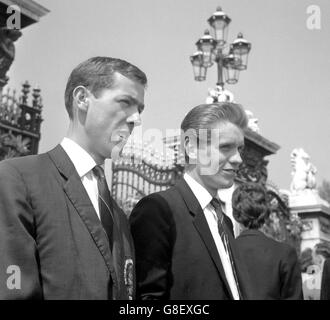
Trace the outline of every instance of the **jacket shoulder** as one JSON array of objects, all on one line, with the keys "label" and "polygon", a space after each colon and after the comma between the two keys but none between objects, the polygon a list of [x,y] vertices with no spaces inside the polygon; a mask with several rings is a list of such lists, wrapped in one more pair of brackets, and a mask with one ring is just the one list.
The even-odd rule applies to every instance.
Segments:
[{"label": "jacket shoulder", "polygon": [[264,246],[270,248],[275,255],[276,252],[284,254],[293,253],[291,252],[296,250],[290,245],[286,243],[282,242],[280,242],[264,234],[263,232],[259,231],[254,231],[246,230],[248,231],[244,231],[236,238],[236,242],[243,246],[249,246],[257,244],[260,246]]},{"label": "jacket shoulder", "polygon": [[4,171],[10,169],[10,168],[15,169],[19,172],[30,171],[28,170],[36,169],[41,170],[49,160],[49,157],[46,152],[42,154],[36,155],[32,155],[20,157],[8,159],[1,161],[0,162],[0,174]]},{"label": "jacket shoulder", "polygon": [[269,244],[269,245],[274,247],[274,250],[277,250],[284,253],[285,254],[291,254],[296,251],[295,250],[294,247],[290,245],[287,243],[278,241],[265,235],[264,236]]},{"label": "jacket shoulder", "polygon": [[173,186],[168,189],[163,191],[152,193],[142,198],[139,202],[144,203],[143,204],[147,203],[155,205],[157,207],[162,207],[168,209],[174,204],[177,204],[181,196],[175,186]]}]

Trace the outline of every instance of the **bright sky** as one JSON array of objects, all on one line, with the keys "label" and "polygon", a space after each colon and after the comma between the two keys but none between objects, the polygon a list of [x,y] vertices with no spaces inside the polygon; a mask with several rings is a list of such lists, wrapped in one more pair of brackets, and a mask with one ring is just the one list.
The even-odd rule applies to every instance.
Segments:
[{"label": "bright sky", "polygon": [[[145,71],[149,79],[149,85],[146,97],[146,106],[143,116],[143,130],[156,127],[162,130],[178,128],[185,114],[194,106],[204,102],[209,88],[214,87],[216,82],[216,67],[210,68],[206,82],[194,82],[189,56],[195,51],[195,43],[208,26],[207,21],[218,5],[232,18],[227,39],[232,42],[240,30],[252,46],[247,71],[241,72],[239,84],[226,87],[234,93],[235,99],[258,118],[262,136],[282,146],[277,154],[269,157],[269,178],[281,188],[288,188],[291,180],[290,152],[296,147],[303,147],[318,170],[317,176],[319,183],[324,179],[330,180],[329,160],[330,156],[330,77],[330,0],[215,0],[138,0],[56,0],[36,0],[51,11],[36,24],[23,30],[23,35],[17,42],[15,60],[9,73],[10,79],[9,86],[18,89],[25,79],[41,87],[44,104],[41,142],[39,151],[44,152],[56,145],[66,133],[68,119],[64,105],[64,90],[69,73],[80,62],[92,56],[101,55],[123,58],[135,64]],[[321,29],[309,30],[306,23],[309,16],[307,10],[310,5],[318,5],[321,11]]]}]

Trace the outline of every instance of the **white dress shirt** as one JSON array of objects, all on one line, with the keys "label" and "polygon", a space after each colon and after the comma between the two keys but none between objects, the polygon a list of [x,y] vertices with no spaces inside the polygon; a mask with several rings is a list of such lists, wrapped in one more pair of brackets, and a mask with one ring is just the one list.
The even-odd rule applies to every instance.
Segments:
[{"label": "white dress shirt", "polygon": [[183,177],[191,189],[198,201],[203,211],[216,246],[223,266],[227,281],[231,290],[233,296],[235,300],[239,300],[239,295],[230,260],[223,243],[218,230],[218,218],[214,208],[210,203],[212,199],[211,194],[201,185],[188,174],[186,172]]},{"label": "white dress shirt", "polygon": [[92,170],[97,164],[90,154],[74,141],[66,137],[60,143],[63,148],[69,157],[73,164],[92,203],[95,210],[99,218],[100,218],[98,199],[98,194],[97,179],[93,173]]}]

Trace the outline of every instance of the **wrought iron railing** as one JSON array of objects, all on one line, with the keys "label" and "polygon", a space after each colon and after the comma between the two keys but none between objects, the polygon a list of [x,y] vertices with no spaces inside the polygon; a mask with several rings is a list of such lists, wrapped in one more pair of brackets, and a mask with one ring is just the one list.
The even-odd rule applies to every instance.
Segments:
[{"label": "wrought iron railing", "polygon": [[42,108],[42,101],[39,88],[34,88],[31,93],[30,88],[30,84],[26,81],[22,86],[21,94],[17,95],[16,90],[10,90],[10,88],[4,89],[1,95],[0,106],[0,134],[2,137],[2,145],[4,142],[4,137],[8,137],[13,141],[16,137],[26,144],[28,154],[36,154],[38,150],[38,146],[40,138],[40,127],[42,120],[41,114]]}]

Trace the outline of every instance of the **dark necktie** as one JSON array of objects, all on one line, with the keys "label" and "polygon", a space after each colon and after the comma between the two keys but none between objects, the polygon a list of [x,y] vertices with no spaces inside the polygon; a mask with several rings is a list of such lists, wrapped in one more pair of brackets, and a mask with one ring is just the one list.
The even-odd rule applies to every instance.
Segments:
[{"label": "dark necktie", "polygon": [[100,166],[96,166],[93,168],[93,172],[97,179],[98,191],[99,197],[98,195],[99,210],[101,223],[107,235],[109,242],[110,248],[112,251],[113,239],[113,227],[114,221],[112,203],[109,190],[107,184],[103,168]]},{"label": "dark necktie", "polygon": [[225,249],[228,255],[231,265],[238,292],[240,299],[242,298],[242,297],[237,276],[231,248],[230,243],[228,239],[228,235],[226,230],[230,228],[226,220],[229,219],[225,214],[222,209],[221,204],[221,200],[217,199],[218,198],[213,198],[210,203],[213,207],[214,208],[218,218],[218,231],[222,240]]}]

